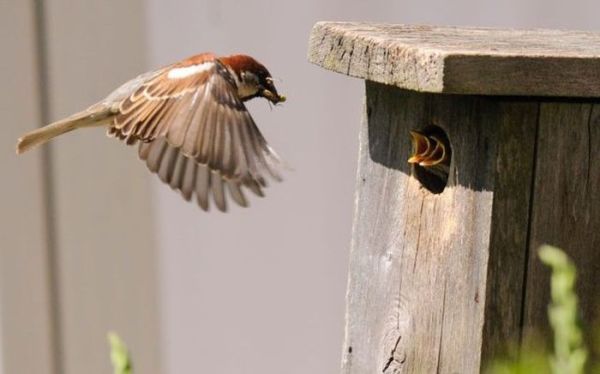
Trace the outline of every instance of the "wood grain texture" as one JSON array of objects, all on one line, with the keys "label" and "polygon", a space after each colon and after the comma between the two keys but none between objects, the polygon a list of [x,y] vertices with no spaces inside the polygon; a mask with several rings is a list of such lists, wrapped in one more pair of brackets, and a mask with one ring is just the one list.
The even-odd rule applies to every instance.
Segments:
[{"label": "wood grain texture", "polygon": [[[532,179],[533,149],[538,108],[535,102],[510,102],[474,96],[448,96],[416,93],[367,81],[366,119],[361,132],[357,193],[347,301],[346,334],[343,361],[343,373],[475,373],[480,371],[482,338],[490,342],[489,350],[494,350],[497,342],[520,326],[521,304],[525,265],[528,202]],[[414,177],[406,161],[410,153],[409,131],[433,124],[445,129],[450,138],[453,154],[449,186],[440,194],[433,194],[424,189]],[[507,320],[484,330],[486,314]],[[511,280],[499,289],[486,287],[486,279],[499,284],[504,276]],[[506,261],[500,266],[488,267],[489,257]],[[521,161],[525,168],[514,175],[508,175]],[[513,219],[514,209],[525,214],[523,218]],[[503,222],[492,230],[492,222]],[[508,245],[516,246],[504,253]]]},{"label": "wood grain texture", "polygon": [[516,100],[503,97],[500,101],[502,116],[502,123],[496,134],[498,144],[496,153],[493,212],[486,285],[485,318],[482,343],[482,361],[483,367],[494,358],[517,353],[513,348],[516,343],[520,341],[522,332],[522,317],[524,298],[524,285],[528,260],[528,237],[532,187],[534,175],[535,149],[540,103],[534,100]]},{"label": "wood grain texture", "polygon": [[600,151],[600,104],[592,102],[543,102],[540,109],[539,131],[535,171],[535,180],[530,239],[531,254],[529,258],[524,316],[525,332],[548,327],[546,309],[549,298],[548,280],[550,272],[538,261],[536,251],[540,245],[545,243],[562,247],[571,257],[577,266],[578,272],[577,288],[583,319],[589,325],[597,323],[600,317],[600,284],[599,280],[600,267]]},{"label": "wood grain texture", "polygon": [[422,92],[496,95],[554,96],[595,97],[600,95],[600,33],[550,30],[525,30],[420,26],[338,22],[319,22],[314,26],[310,38],[308,55],[309,61],[328,69],[352,76]]}]

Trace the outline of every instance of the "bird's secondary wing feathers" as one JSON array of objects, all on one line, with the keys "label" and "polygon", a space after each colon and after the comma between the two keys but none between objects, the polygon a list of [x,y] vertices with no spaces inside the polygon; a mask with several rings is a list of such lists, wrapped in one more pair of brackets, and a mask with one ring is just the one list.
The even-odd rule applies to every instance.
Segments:
[{"label": "bird's secondary wing feathers", "polygon": [[195,194],[200,206],[207,211],[209,207],[209,198],[211,195],[216,205],[222,212],[226,210],[226,189],[233,200],[242,206],[247,206],[247,201],[240,186],[246,187],[262,197],[262,187],[266,186],[266,174],[279,181],[280,160],[257,128],[250,114],[238,96],[235,81],[227,69],[210,54],[198,56],[187,63],[169,66],[140,86],[120,104],[118,113],[109,129],[109,135],[115,136],[132,145],[140,140],[139,154],[151,171],[157,173],[162,181],[170,185],[173,189],[180,190],[185,199],[190,200]]}]

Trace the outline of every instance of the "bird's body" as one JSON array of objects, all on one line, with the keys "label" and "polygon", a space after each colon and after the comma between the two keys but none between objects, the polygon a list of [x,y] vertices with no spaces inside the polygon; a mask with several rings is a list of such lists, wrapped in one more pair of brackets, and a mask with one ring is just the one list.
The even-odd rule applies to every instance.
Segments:
[{"label": "bird's body", "polygon": [[137,77],[124,84],[104,99],[85,110],[62,120],[28,133],[18,140],[17,153],[21,153],[66,132],[85,127],[104,126],[108,128],[108,135],[122,140],[131,145],[139,142],[139,155],[151,171],[157,173],[161,180],[182,193],[187,201],[195,195],[199,205],[206,211],[209,207],[210,195],[219,210],[226,211],[226,191],[240,206],[248,206],[241,187],[245,187],[262,197],[262,188],[266,186],[266,176],[279,180],[280,160],[261,135],[243,102],[256,97],[264,97],[276,104],[286,99],[277,93],[267,68],[249,56],[237,55],[220,58],[211,53],[203,53]]}]

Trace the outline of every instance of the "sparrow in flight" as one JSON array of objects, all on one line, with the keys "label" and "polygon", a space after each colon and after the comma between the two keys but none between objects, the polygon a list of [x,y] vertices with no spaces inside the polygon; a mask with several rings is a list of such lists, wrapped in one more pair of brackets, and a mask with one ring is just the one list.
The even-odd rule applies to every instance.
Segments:
[{"label": "sparrow in flight", "polygon": [[122,85],[104,99],[81,112],[26,134],[17,141],[16,152],[20,154],[59,135],[80,128],[102,126],[107,127],[107,134],[131,145],[138,143],[138,153],[149,169],[172,188],[179,191],[188,202],[194,195],[201,209],[208,210],[210,198],[219,210],[227,211],[227,194],[242,207],[248,206],[243,187],[262,197],[267,177],[280,181],[282,163],[260,132],[243,102],[260,96],[275,104],[285,101],[285,97],[278,93],[268,70],[252,57],[244,55],[218,57],[211,53],[204,53],[139,76]]}]

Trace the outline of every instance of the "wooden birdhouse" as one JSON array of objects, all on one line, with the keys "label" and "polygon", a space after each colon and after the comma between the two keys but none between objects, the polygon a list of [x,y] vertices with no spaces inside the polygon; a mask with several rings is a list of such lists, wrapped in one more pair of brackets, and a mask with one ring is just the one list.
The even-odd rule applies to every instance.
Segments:
[{"label": "wooden birdhouse", "polygon": [[600,34],[549,30],[512,30],[325,22],[314,25],[310,39],[309,60],[327,69],[365,80],[366,96],[360,144],[353,237],[351,242],[343,373],[478,373],[487,361],[513,342],[519,342],[532,331],[546,331],[549,294],[549,273],[537,259],[537,248],[544,243],[560,246],[575,260],[579,271],[578,288],[584,321],[598,321],[600,296],[600,38]]}]

